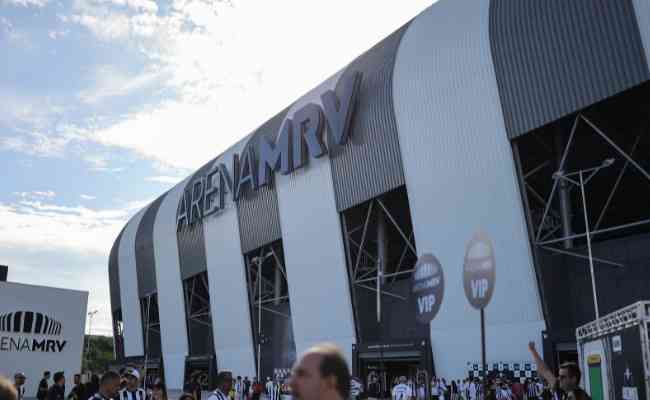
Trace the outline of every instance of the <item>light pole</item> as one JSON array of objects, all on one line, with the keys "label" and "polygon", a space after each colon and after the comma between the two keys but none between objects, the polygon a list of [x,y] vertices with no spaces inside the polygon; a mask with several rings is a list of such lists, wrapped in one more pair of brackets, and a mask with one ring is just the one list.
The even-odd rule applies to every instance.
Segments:
[{"label": "light pole", "polygon": [[93,317],[97,314],[98,310],[93,310],[95,311],[88,312],[87,314],[89,318],[88,337],[86,349],[86,366],[88,369],[89,358],[90,344],[92,332],[92,325]]},{"label": "light pole", "polygon": [[[583,213],[587,240],[588,256],[591,278],[592,290],[595,312],[596,319],[599,319],[599,311],[595,279],[595,275],[593,261],[591,243],[591,236],[589,224],[586,199],[584,187],[594,175],[604,168],[611,166],[615,161],[614,157],[606,159],[598,166],[569,173],[564,173],[564,171],[558,171],[553,174],[553,179],[561,179],[580,187],[583,206]],[[570,177],[576,175],[578,175],[578,182]],[[584,175],[588,173],[587,177]]]},{"label": "light pole", "polygon": [[251,262],[257,265],[258,296],[258,319],[257,356],[257,366],[258,382],[262,384],[261,363],[261,327],[262,305],[262,273],[261,269],[264,261],[273,254],[270,252],[262,256],[257,256],[252,258]]}]

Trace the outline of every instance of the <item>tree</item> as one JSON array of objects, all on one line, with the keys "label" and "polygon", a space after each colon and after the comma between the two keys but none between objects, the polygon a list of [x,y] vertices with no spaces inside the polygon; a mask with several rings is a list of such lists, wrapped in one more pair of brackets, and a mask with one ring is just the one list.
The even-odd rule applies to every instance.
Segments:
[{"label": "tree", "polygon": [[114,360],[113,337],[93,335],[85,335],[83,352],[82,372],[91,371],[95,373],[99,373],[107,370],[109,363]]}]

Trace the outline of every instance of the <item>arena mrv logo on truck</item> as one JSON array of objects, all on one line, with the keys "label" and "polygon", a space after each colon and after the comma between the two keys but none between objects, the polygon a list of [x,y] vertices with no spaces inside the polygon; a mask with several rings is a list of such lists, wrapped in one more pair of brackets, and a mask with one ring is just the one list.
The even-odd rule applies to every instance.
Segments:
[{"label": "arena mrv logo on truck", "polygon": [[248,145],[242,153],[234,155],[231,170],[223,163],[215,164],[207,174],[194,179],[186,189],[180,199],[177,216],[177,231],[184,226],[192,225],[207,216],[224,210],[226,194],[230,193],[234,202],[238,201],[246,190],[257,191],[260,187],[272,185],[272,175],[276,172],[286,175],[306,166],[310,158],[320,158],[326,154],[335,146],[342,146],[347,143],[350,135],[350,127],[362,76],[360,72],[345,73],[336,85],[337,90],[327,90],[320,96],[322,105],[314,103],[307,104],[294,113],[293,117],[284,119],[274,141],[269,140],[266,136],[260,134],[256,149]]},{"label": "arena mrv logo on truck", "polygon": [[0,352],[48,352],[57,353],[63,351],[68,341],[58,339],[63,331],[63,325],[58,321],[42,313],[29,311],[17,311],[6,313],[0,315]]}]

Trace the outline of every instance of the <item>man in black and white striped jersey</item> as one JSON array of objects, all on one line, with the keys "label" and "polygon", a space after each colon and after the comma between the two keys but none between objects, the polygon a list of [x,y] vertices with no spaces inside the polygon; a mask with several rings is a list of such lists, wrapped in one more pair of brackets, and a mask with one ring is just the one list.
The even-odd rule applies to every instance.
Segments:
[{"label": "man in black and white striped jersey", "polygon": [[232,377],[232,373],[228,371],[222,371],[217,375],[216,380],[216,389],[208,396],[208,400],[229,400],[228,394],[232,387],[233,381]]},{"label": "man in black and white striped jersey", "polygon": [[118,400],[121,379],[120,375],[113,371],[107,371],[101,378],[99,385],[99,391],[87,400]]},{"label": "man in black and white striped jersey", "polygon": [[276,378],[276,380],[270,381],[270,385],[267,384],[268,400],[280,400],[281,394],[281,387],[279,383]]},{"label": "man in black and white striped jersey", "polygon": [[119,392],[119,400],[149,400],[145,390],[139,387],[140,381],[140,375],[138,370],[134,368],[130,368],[126,370],[125,374],[127,381],[127,387]]}]

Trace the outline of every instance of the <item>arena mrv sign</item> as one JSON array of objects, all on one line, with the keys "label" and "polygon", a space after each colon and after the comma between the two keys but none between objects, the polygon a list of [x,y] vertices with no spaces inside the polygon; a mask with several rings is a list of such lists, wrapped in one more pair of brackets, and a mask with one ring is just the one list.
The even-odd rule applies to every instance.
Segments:
[{"label": "arena mrv sign", "polygon": [[67,344],[67,340],[59,340],[63,327],[62,323],[42,313],[29,311],[17,311],[6,313],[0,315],[0,352],[50,352],[55,353],[62,352]]},{"label": "arena mrv sign", "polygon": [[[261,134],[256,150],[247,145],[243,153],[234,155],[231,170],[223,163],[216,164],[210,172],[194,181],[184,192],[179,203],[177,218],[178,231],[185,225],[191,225],[205,217],[223,210],[225,206],[226,193],[230,193],[234,202],[238,201],[246,190],[257,190],[272,183],[272,176],[276,172],[286,175],[307,165],[309,158],[319,158],[328,153],[328,146],[344,146],[350,137],[350,126],[362,76],[358,71],[350,74],[344,74],[336,86],[341,89],[339,94],[330,89],[321,95],[322,106],[311,102],[294,113],[293,118],[285,118],[273,142]],[[327,146],[324,141],[324,132],[327,132]]]}]

